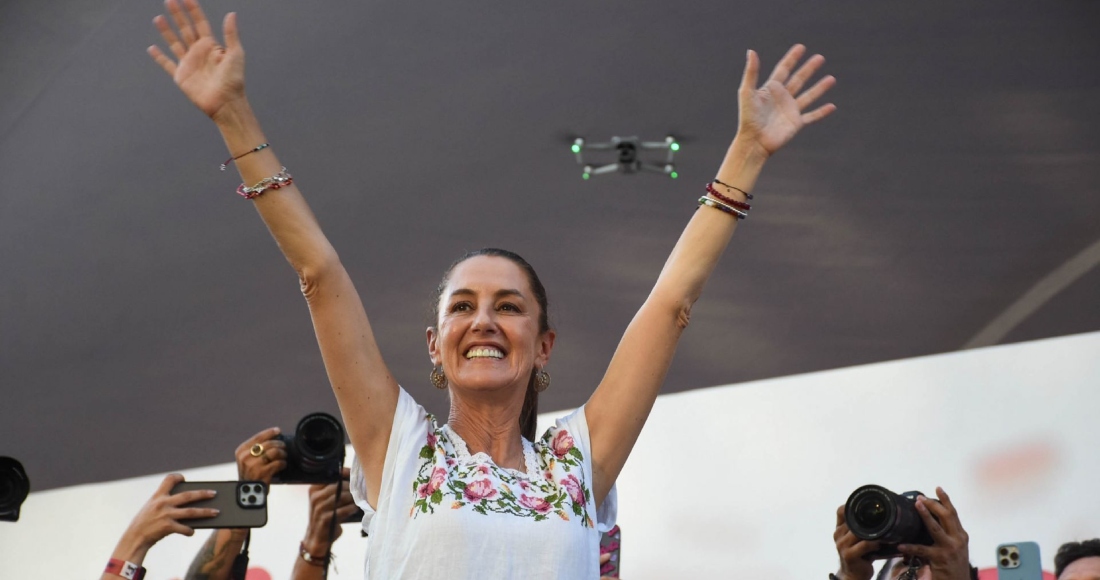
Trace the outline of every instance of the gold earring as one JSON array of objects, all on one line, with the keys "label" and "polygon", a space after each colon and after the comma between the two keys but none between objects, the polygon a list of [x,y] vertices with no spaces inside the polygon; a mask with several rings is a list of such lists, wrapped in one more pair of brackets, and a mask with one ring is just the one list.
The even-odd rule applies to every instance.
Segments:
[{"label": "gold earring", "polygon": [[535,388],[536,392],[540,393],[546,390],[550,386],[551,380],[550,374],[546,371],[542,369],[536,370],[535,379]]},{"label": "gold earring", "polygon": [[443,390],[447,388],[448,382],[446,375],[445,375],[441,366],[435,366],[430,373],[430,382],[438,389]]}]

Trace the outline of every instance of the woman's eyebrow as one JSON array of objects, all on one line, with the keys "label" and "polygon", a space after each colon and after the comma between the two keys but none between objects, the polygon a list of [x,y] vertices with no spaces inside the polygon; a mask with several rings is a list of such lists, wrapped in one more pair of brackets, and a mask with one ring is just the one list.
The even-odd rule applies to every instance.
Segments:
[{"label": "woman's eyebrow", "polygon": [[[510,296],[514,296],[522,298],[525,298],[524,294],[518,289],[502,289],[494,292],[494,297],[498,299],[502,297]],[[461,288],[455,290],[450,293],[450,297],[453,297],[461,295],[470,296],[476,296],[477,294],[474,290],[466,288]]]}]

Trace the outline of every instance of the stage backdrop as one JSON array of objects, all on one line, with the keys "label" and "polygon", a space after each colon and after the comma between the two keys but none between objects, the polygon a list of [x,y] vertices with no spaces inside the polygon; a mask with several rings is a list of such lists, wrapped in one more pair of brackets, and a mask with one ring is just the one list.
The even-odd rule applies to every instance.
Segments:
[{"label": "stage backdrop", "polygon": [[[1094,498],[1100,469],[1096,443],[1100,438],[1100,333],[1087,334],[686,392],[661,398],[619,482],[623,577],[632,580],[694,577],[795,579],[822,578],[837,565],[832,539],[836,508],[856,486],[874,482],[898,491],[916,489],[931,493],[940,484],[950,493],[971,536],[971,559],[981,567],[992,566],[994,546],[1005,541],[1038,540],[1048,570],[1056,547],[1064,541],[1100,536],[1100,503]],[[35,493],[25,502],[21,522],[0,525],[0,578],[94,578],[99,574],[121,532],[163,476],[156,476]],[[306,524],[305,487],[279,486],[270,495],[269,525],[253,534],[251,580],[287,578]],[[150,580],[180,578],[208,533],[200,532],[193,538],[171,537],[155,546],[146,561]],[[338,578],[361,578],[365,545],[354,526],[348,526],[336,546]],[[182,471],[191,480],[234,479],[235,467],[224,465]]]}]

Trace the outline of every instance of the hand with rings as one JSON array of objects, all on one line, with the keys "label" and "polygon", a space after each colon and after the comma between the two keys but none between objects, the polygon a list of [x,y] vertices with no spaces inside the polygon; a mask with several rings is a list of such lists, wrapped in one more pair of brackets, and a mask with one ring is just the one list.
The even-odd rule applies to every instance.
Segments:
[{"label": "hand with rings", "polygon": [[262,481],[269,484],[274,475],[286,468],[286,461],[287,455],[285,443],[276,437],[280,432],[279,428],[275,427],[261,431],[242,443],[236,450],[235,455],[238,467],[239,479],[243,481]]}]

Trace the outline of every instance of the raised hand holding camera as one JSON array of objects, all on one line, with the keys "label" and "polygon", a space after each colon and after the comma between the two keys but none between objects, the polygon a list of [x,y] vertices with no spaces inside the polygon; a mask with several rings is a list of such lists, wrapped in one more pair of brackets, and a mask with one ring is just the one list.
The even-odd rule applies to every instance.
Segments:
[{"label": "raised hand holding camera", "polygon": [[897,547],[899,552],[910,557],[917,557],[930,566],[933,580],[969,580],[971,577],[968,546],[969,536],[963,528],[957,512],[949,497],[942,488],[937,487],[936,492],[939,501],[932,500],[922,495],[917,498],[915,504],[920,518],[932,539],[932,545],[902,544]]}]

